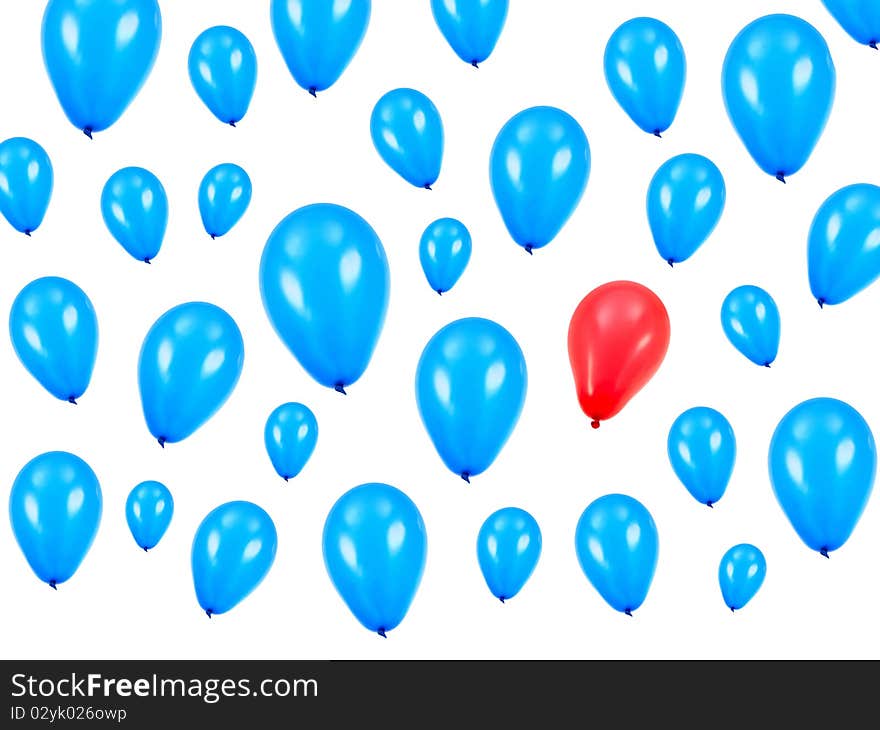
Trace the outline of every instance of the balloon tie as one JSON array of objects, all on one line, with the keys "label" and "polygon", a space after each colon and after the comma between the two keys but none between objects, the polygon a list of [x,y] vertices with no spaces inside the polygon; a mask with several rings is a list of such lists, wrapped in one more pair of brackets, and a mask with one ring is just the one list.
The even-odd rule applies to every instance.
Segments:
[{"label": "balloon tie", "polygon": [[820,308],[821,310],[824,306],[825,302],[824,298],[820,298],[817,300]]},{"label": "balloon tie", "polygon": [[476,68],[477,69],[479,68],[477,60],[475,59],[476,60],[472,60],[471,63],[472,67]]},{"label": "balloon tie", "polygon": [[430,183],[426,183],[423,187],[427,190],[432,190],[431,184]]},{"label": "balloon tie", "polygon": [[52,589],[57,591],[57,589],[56,580],[53,579],[48,582],[49,585]]},{"label": "balloon tie", "polygon": [[671,269],[672,268],[674,267],[674,260],[671,258],[670,257],[667,261],[667,262]]},{"label": "balloon tie", "polygon": [[28,237],[31,237],[31,230],[29,229],[27,229],[22,232]]},{"label": "balloon tie", "polygon": [[499,599],[502,604],[506,603],[505,602],[505,598],[503,596],[499,596]]},{"label": "balloon tie", "polygon": [[72,395],[67,398],[68,402],[74,405],[78,405],[77,404],[76,398]]},{"label": "balloon tie", "polygon": [[628,608],[624,610],[624,613],[628,616],[632,617],[633,615],[631,611],[632,610]]},{"label": "balloon tie", "polygon": [[307,92],[315,98],[317,98],[317,96],[316,91],[317,91],[316,87],[310,87]]},{"label": "balloon tie", "polygon": [[442,296],[443,292],[443,290],[442,289],[438,289],[436,290],[438,295]]},{"label": "balloon tie", "polygon": [[236,124],[234,120],[232,120],[228,122],[229,126],[233,127],[234,129],[236,126]]},{"label": "balloon tie", "polygon": [[829,552],[827,548],[825,547],[824,547],[820,549],[820,555],[821,555],[826,558],[830,558]]},{"label": "balloon tie", "polygon": [[785,184],[786,182],[784,174],[785,173],[781,171],[776,173],[776,179]]},{"label": "balloon tie", "polygon": [[149,548],[145,546],[143,546],[144,553],[145,552],[149,552]]},{"label": "balloon tie", "polygon": [[878,50],[878,44],[877,46],[878,41],[874,40],[871,40],[868,44],[872,49],[877,50]]},{"label": "balloon tie", "polygon": [[212,240],[216,240],[216,235],[214,234],[209,234]]},{"label": "balloon tie", "polygon": [[597,429],[601,426],[599,420],[593,420],[590,425],[593,429]]},{"label": "balloon tie", "polygon": [[84,127],[83,132],[90,140],[93,139],[92,134],[93,131],[91,127]]},{"label": "balloon tie", "polygon": [[386,633],[384,627],[380,627],[377,632],[382,638],[387,638]]},{"label": "balloon tie", "polygon": [[157,439],[160,446],[164,449],[165,443],[166,443],[166,439],[163,435]]},{"label": "balloon tie", "polygon": [[213,613],[212,609],[207,609],[205,612],[209,619],[212,618]]},{"label": "balloon tie", "polygon": [[339,382],[341,383],[337,383],[334,387],[334,390],[339,393],[346,395],[346,391],[345,391],[343,383]]},{"label": "balloon tie", "polygon": [[714,505],[711,501],[707,501],[706,504],[707,507],[714,509]]},{"label": "balloon tie", "polygon": [[467,483],[470,484],[470,476],[469,472],[465,471],[460,474],[461,478]]},{"label": "balloon tie", "polygon": [[524,247],[525,251],[530,255],[533,255],[533,245],[531,244],[526,244]]},{"label": "balloon tie", "polygon": [[142,260],[147,264],[151,264],[151,261],[149,257],[146,257]]},{"label": "balloon tie", "polygon": [[658,138],[662,138],[661,135],[660,131],[659,129],[655,129],[653,132],[654,136],[655,136]]}]

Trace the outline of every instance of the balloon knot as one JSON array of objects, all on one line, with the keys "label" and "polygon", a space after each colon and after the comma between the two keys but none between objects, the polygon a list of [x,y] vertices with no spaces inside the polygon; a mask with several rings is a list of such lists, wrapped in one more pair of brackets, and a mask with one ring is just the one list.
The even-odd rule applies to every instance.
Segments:
[{"label": "balloon knot", "polygon": [[26,229],[22,232],[28,237],[32,237],[31,236],[32,231],[30,229]]},{"label": "balloon knot", "polygon": [[631,609],[627,608],[624,611],[624,613],[628,616],[632,617],[633,615]]},{"label": "balloon knot", "polygon": [[288,483],[289,481],[289,477],[287,476],[283,476],[283,479],[285,483]]},{"label": "balloon knot", "polygon": [[151,264],[152,263],[150,257],[145,257],[143,260],[143,262],[147,264]]},{"label": "balloon knot", "polygon": [[210,233],[212,234],[209,234],[212,240],[216,240],[216,234]]},{"label": "balloon knot", "polygon": [[505,602],[505,597],[503,596],[499,596],[499,599],[502,604],[506,603]]},{"label": "balloon knot", "polygon": [[209,619],[212,618],[213,614],[213,612],[211,609],[207,609],[205,612]]},{"label": "balloon knot", "polygon": [[671,269],[672,268],[674,267],[674,259],[670,258],[667,261],[667,262]]},{"label": "balloon knot", "polygon": [[436,291],[438,295],[442,296],[443,292],[443,290],[441,289],[437,289]]},{"label": "balloon knot", "polygon": [[877,46],[878,41],[874,40],[870,40],[868,44],[872,49],[877,50],[878,50],[878,44]]},{"label": "balloon knot", "polygon": [[231,120],[228,122],[229,126],[230,126],[234,128],[236,127],[236,123],[235,120]]},{"label": "balloon knot", "polygon": [[470,484],[470,476],[469,472],[465,471],[460,474],[461,478],[467,483]]},{"label": "balloon knot", "polygon": [[766,368],[770,368],[771,367],[771,363],[770,362],[766,362],[762,365]]},{"label": "balloon knot", "polygon": [[731,613],[735,613],[735,608],[732,606],[728,607],[730,608]]},{"label": "balloon knot", "polygon": [[530,255],[533,255],[533,250],[534,246],[531,244],[526,244],[524,247],[525,251]]},{"label": "balloon knot", "polygon": [[471,61],[472,68],[473,67],[477,69],[479,68],[478,63],[479,62],[475,59]]},{"label": "balloon knot", "polygon": [[706,504],[707,507],[714,509],[714,505],[712,501],[707,501]]},{"label": "balloon knot", "polygon": [[346,395],[346,391],[345,391],[343,383],[340,382],[335,385],[334,388],[335,391],[344,395]]},{"label": "balloon knot", "polygon": [[431,184],[429,183],[425,183],[423,187],[427,190],[432,190]]},{"label": "balloon knot", "polygon": [[92,135],[93,129],[90,127],[84,127],[83,132],[90,140],[93,139]]},{"label": "balloon knot", "polygon": [[383,638],[387,638],[387,636],[384,627],[380,627],[377,631],[378,635],[379,635]]},{"label": "balloon knot", "polygon": [[145,546],[142,546],[144,552],[149,552],[149,548]]},{"label": "balloon knot", "polygon": [[163,435],[157,439],[157,440],[160,446],[164,449],[165,443],[166,443],[166,439]]},{"label": "balloon knot", "polygon": [[662,138],[661,135],[660,131],[659,129],[655,129],[653,132],[653,135],[658,138]]},{"label": "balloon knot", "polygon": [[817,299],[820,309],[824,308],[825,300],[822,298]]},{"label": "balloon knot", "polygon": [[823,547],[824,548],[821,548],[819,552],[822,556],[826,558],[830,558],[829,552],[827,548]]},{"label": "balloon knot", "polygon": [[776,173],[776,179],[785,184],[786,182],[784,174],[785,173],[781,171]]},{"label": "balloon knot", "polygon": [[316,87],[310,87],[307,92],[315,98],[317,98],[317,96],[316,91],[317,91]]},{"label": "balloon knot", "polygon": [[57,587],[56,580],[53,579],[48,582],[48,584],[52,589],[57,591]]},{"label": "balloon knot", "polygon": [[593,429],[597,429],[601,426],[599,420],[593,420],[590,425]]},{"label": "balloon knot", "polygon": [[74,405],[77,405],[77,402],[75,396],[72,395],[67,398],[68,402]]}]

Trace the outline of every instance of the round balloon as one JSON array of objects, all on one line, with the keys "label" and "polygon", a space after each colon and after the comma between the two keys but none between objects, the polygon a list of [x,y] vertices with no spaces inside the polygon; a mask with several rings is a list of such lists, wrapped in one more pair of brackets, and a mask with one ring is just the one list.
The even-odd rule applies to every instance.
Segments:
[{"label": "round balloon", "polygon": [[75,283],[60,277],[50,276],[33,280],[19,292],[12,304],[9,320],[9,330],[14,351],[25,368],[48,392],[58,399],[74,403],[84,394],[90,383],[97,355],[98,343],[98,323],[94,308],[89,298]]},{"label": "round balloon", "polygon": [[416,401],[422,421],[439,455],[447,468],[469,482],[471,477],[481,474],[493,463],[512,433],[522,411],[527,391],[527,372],[525,359],[519,344],[507,330],[495,322],[484,318],[470,317],[457,320],[440,329],[425,346],[418,363],[416,373]]},{"label": "round balloon", "polygon": [[286,481],[298,475],[310,458],[315,448],[318,434],[318,424],[313,412],[306,406],[300,403],[291,402],[280,405],[270,413],[264,428],[264,442],[271,462],[276,472]]},{"label": "round balloon", "polygon": [[144,481],[135,486],[128,495],[125,510],[127,523],[136,544],[146,552],[156,546],[168,529],[173,513],[174,503],[171,493],[165,485],[156,481]]},{"label": "round balloon", "polygon": [[498,41],[508,13],[509,0],[431,0],[431,8],[434,19],[444,38],[459,58],[476,68],[491,55]]},{"label": "round balloon", "polygon": [[147,79],[157,56],[162,34],[161,15],[158,0],[49,0],[45,9],[42,24],[42,49],[45,65],[54,90],[69,121],[91,138],[93,133],[105,130],[117,121],[129,106]]},{"label": "round balloon", "polygon": [[100,523],[103,503],[100,484],[92,468],[80,457],[64,451],[54,451],[41,454],[29,461],[21,470],[14,481],[9,498],[9,513],[14,536],[29,565],[39,579],[54,588],[70,579],[76,572],[92,545]]},{"label": "round balloon", "polygon": [[240,377],[244,358],[244,347],[241,332],[232,317],[218,306],[204,302],[189,302],[174,307],[160,316],[147,333],[141,348],[138,363],[138,381],[143,412],[149,431],[161,445],[178,442],[190,436],[218,411],[231,394]]},{"label": "round balloon", "polygon": [[717,410],[701,406],[688,409],[677,417],[670,428],[667,439],[667,453],[674,472],[690,494],[700,503],[711,507],[719,501],[725,492],[732,474],[736,456],[736,442],[733,430],[728,420]]},{"label": "round balloon", "polygon": [[534,517],[525,510],[514,507],[506,507],[493,512],[483,523],[477,536],[477,556],[481,571],[491,593],[503,603],[518,594],[532,574],[540,557],[542,546],[541,531]]},{"label": "round balloon", "polygon": [[345,207],[322,203],[303,207],[286,216],[271,233],[264,248],[260,264],[260,287],[264,308],[277,334],[297,360],[316,382],[342,392],[362,376],[368,366],[385,320],[389,295],[390,277],[385,251],[375,231],[362,217]]},{"label": "round balloon", "polygon": [[777,356],[780,339],[780,317],[777,305],[771,296],[761,288],[750,284],[734,288],[724,299],[721,310],[721,321],[725,335],[738,351],[755,364],[768,367],[773,363]]},{"label": "round balloon", "polygon": [[13,137],[0,143],[0,211],[11,226],[16,230],[29,236],[42,224],[52,195],[54,181],[54,174],[52,165],[47,153],[39,144],[29,138]]},{"label": "round balloon", "polygon": [[422,234],[419,248],[420,262],[430,287],[440,295],[450,290],[457,282],[463,273],[470,259],[472,248],[471,236],[467,228],[458,220],[451,218],[440,218],[431,223]]},{"label": "round balloon", "polygon": [[591,166],[590,148],[584,131],[575,119],[561,109],[547,106],[527,108],[513,116],[502,128],[494,141],[490,155],[490,182],[493,196],[506,227],[514,241],[529,253],[550,243],[559,233],[578,205],[586,188]]},{"label": "round balloon", "polygon": [[203,226],[212,239],[225,235],[242,218],[250,203],[252,195],[252,187],[250,178],[242,168],[232,163],[222,163],[208,170],[200,184],[198,194],[199,209]]},{"label": "round balloon", "polygon": [[196,38],[189,52],[188,61],[189,76],[199,98],[218,120],[233,127],[243,119],[248,109],[255,89],[257,69],[257,61],[253,47],[248,38],[236,28],[221,25],[206,29]]},{"label": "round balloon", "polygon": [[101,210],[104,222],[114,239],[135,259],[149,264],[159,252],[166,232],[168,217],[168,199],[163,185],[153,173],[141,167],[126,167],[117,171],[107,181],[101,194]]},{"label": "round balloon", "polygon": [[766,561],[762,552],[753,545],[744,543],[733,546],[724,554],[719,565],[718,578],[723,600],[732,612],[743,608],[754,596],[763,584],[766,574]]},{"label": "round balloon", "polygon": [[880,41],[880,5],[874,0],[822,0],[823,4],[844,30],[855,40],[859,43],[867,45],[876,50]]},{"label": "round balloon", "polygon": [[398,626],[406,616],[420,584],[426,560],[427,538],[421,514],[410,498],[400,490],[384,483],[366,483],[350,489],[335,502],[325,521],[322,539],[324,563],[333,585],[354,616],[365,628],[382,636]]}]

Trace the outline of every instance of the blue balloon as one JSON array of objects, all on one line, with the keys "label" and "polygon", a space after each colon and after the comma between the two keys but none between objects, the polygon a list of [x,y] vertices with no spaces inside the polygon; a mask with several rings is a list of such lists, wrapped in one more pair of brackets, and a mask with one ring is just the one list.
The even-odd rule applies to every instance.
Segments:
[{"label": "blue balloon", "polygon": [[523,352],[514,337],[502,326],[488,319],[471,317],[457,320],[443,327],[427,343],[419,360],[416,373],[416,400],[421,419],[439,455],[447,468],[467,481],[485,471],[495,460],[517,424],[524,404],[527,390],[527,370]]},{"label": "blue balloon", "polygon": [[249,107],[255,89],[257,70],[257,62],[254,49],[248,38],[236,28],[221,25],[206,29],[194,41],[188,56],[188,71],[193,86],[200,99],[218,120],[233,127],[243,119]]},{"label": "blue balloon", "polygon": [[450,290],[457,282],[466,268],[471,256],[472,244],[470,233],[461,221],[451,218],[440,218],[431,223],[422,234],[419,248],[420,262],[430,287],[440,295]]},{"label": "blue balloon", "polygon": [[575,535],[575,549],[580,566],[589,581],[605,601],[614,609],[629,615],[641,606],[646,598],[655,573],[659,549],[658,533],[652,516],[642,503],[632,497],[621,494],[607,494],[593,501],[583,512],[577,524]]},{"label": "blue balloon", "polygon": [[753,545],[744,543],[733,546],[724,554],[720,563],[718,575],[719,583],[724,602],[733,612],[742,608],[751,600],[763,584],[766,574],[766,561],[762,552]]},{"label": "blue balloon", "polygon": [[880,275],[880,193],[880,187],[872,184],[861,183],[847,186],[838,190],[826,199],[817,211],[810,228],[808,240],[808,269],[811,292],[821,306],[843,303],[872,284]]},{"label": "blue balloon", "polygon": [[532,574],[540,557],[542,546],[542,535],[536,520],[525,510],[513,506],[497,510],[484,521],[477,538],[477,555],[480,568],[490,592],[503,603],[518,594]]},{"label": "blue balloon", "polygon": [[376,233],[364,219],[347,208],[332,204],[313,204],[301,208],[286,216],[271,233],[264,248],[260,264],[260,287],[264,308],[277,334],[297,360],[315,381],[342,393],[362,376],[368,365],[384,324],[389,295],[390,277],[385,251]]},{"label": "blue balloon", "polygon": [[739,32],[727,50],[722,69],[722,93],[727,113],[736,131],[752,158],[763,171],[782,181],[802,168],[809,158],[826,125],[835,95],[836,73],[827,44],[819,32],[802,18],[784,14],[773,14],[755,20]]},{"label": "blue balloon", "polygon": [[156,481],[144,481],[134,487],[129,494],[126,501],[126,520],[132,535],[138,546],[147,551],[155,547],[167,531],[172,518],[174,505],[172,495],[165,485]]},{"label": "blue balloon", "polygon": [[649,185],[647,196],[647,209],[648,219],[656,249],[662,258],[671,266],[689,259],[707,239],[716,227],[724,208],[726,195],[726,186],[721,172],[712,161],[698,154],[682,154],[667,160],[655,173]]},{"label": "blue balloon", "polygon": [[781,419],[772,436],[769,452],[769,470],[773,491],[779,503],[801,540],[810,548],[825,556],[838,549],[848,540],[863,512],[873,487],[876,470],[876,449],[873,434],[861,414],[848,404],[833,398],[812,398],[794,407]]},{"label": "blue balloon", "polygon": [[529,108],[514,115],[502,128],[494,141],[490,156],[490,184],[495,201],[507,229],[514,241],[529,253],[548,244],[554,239],[571,216],[582,198],[589,177],[591,162],[590,148],[584,131],[575,119],[565,112],[554,107],[541,106]]},{"label": "blue balloon", "polygon": [[13,137],[0,143],[0,211],[12,227],[28,236],[38,228],[44,219],[52,194],[54,182],[53,167],[46,151],[38,144],[29,138]]},{"label": "blue balloon", "polygon": [[692,496],[700,503],[711,507],[719,501],[726,491],[733,469],[736,457],[736,442],[734,432],[728,420],[717,410],[707,407],[695,407],[682,412],[673,423],[667,436],[667,453],[674,472]]},{"label": "blue balloon", "polygon": [[317,92],[326,90],[336,82],[348,66],[359,48],[366,32],[371,14],[371,0],[348,0],[344,3],[330,2],[326,0],[271,0],[271,23],[274,37],[288,69],[297,84],[315,97]]},{"label": "blue balloon", "polygon": [[311,457],[316,445],[318,434],[318,424],[313,412],[306,406],[300,403],[293,402],[280,405],[272,411],[267,420],[264,430],[264,440],[266,449],[275,471],[286,481],[297,476]]},{"label": "blue balloon", "polygon": [[95,310],[87,295],[74,283],[64,278],[51,276],[37,279],[25,286],[14,299],[10,312],[9,328],[13,349],[26,370],[50,393],[58,399],[74,403],[84,394],[90,383],[96,359],[98,346],[98,325]]},{"label": "blue balloon", "polygon": [[93,133],[107,129],[119,119],[142,87],[153,67],[161,42],[162,24],[158,0],[49,0],[43,16],[41,41],[44,61],[52,86],[69,121],[91,138]]},{"label": "blue balloon", "polygon": [[181,441],[191,435],[216,413],[232,393],[238,381],[243,367],[244,347],[241,332],[232,317],[218,306],[203,302],[189,302],[174,307],[163,314],[150,328],[141,347],[138,363],[138,381],[143,412],[149,430],[161,446]]},{"label": "blue balloon", "polygon": [[506,20],[509,4],[508,0],[431,0],[431,8],[434,19],[443,36],[459,58],[475,67],[489,57],[495,48]]},{"label": "blue balloon", "polygon": [[41,454],[29,461],[21,470],[14,481],[9,498],[9,513],[14,536],[29,565],[39,579],[54,588],[70,579],[78,569],[94,541],[102,515],[102,494],[100,485],[94,472],[86,462],[76,455],[61,450]]},{"label": "blue balloon", "polygon": [[758,365],[769,367],[777,357],[780,339],[780,315],[776,304],[772,297],[763,289],[752,285],[743,285],[732,290],[723,301],[721,311],[721,321],[724,333],[733,346],[748,359]]},{"label": "blue balloon", "polygon": [[686,79],[686,60],[683,48],[678,37],[668,25],[656,19],[648,17],[636,17],[625,22],[616,29],[607,42],[604,54],[604,69],[606,81],[614,98],[634,123],[642,130],[658,137],[671,126],[676,116],[683,93]]},{"label": "blue balloon", "polygon": [[201,181],[198,194],[199,209],[203,226],[212,239],[225,235],[242,218],[250,203],[252,195],[252,187],[250,178],[242,168],[232,163],[222,163],[210,169]]},{"label": "blue balloon", "polygon": [[114,173],[106,182],[101,195],[101,210],[104,222],[114,239],[135,259],[149,264],[159,253],[167,228],[168,214],[168,199],[163,185],[153,173],[140,167],[125,167]]},{"label": "blue balloon", "polygon": [[880,4],[875,0],[822,0],[823,4],[848,35],[859,43],[867,45],[876,50],[880,41]]},{"label": "blue balloon", "polygon": [[427,536],[421,515],[417,507],[405,493],[389,484],[367,483],[350,489],[338,499],[327,516],[322,535],[323,555],[326,569],[335,588],[352,613],[365,628],[384,637],[405,618],[421,581],[426,560]]},{"label": "blue balloon", "polygon": [[259,505],[246,501],[233,501],[222,504],[210,512],[201,522],[194,537],[191,553],[192,574],[198,603],[209,617],[228,612],[252,593],[265,578],[273,564],[277,549],[277,531],[271,518]]},{"label": "blue balloon", "polygon": [[430,99],[419,91],[408,88],[398,88],[385,93],[374,106],[370,121],[370,130],[373,143],[380,156],[388,166],[412,185],[430,190],[439,176],[443,157],[444,137],[442,122],[438,110]]}]

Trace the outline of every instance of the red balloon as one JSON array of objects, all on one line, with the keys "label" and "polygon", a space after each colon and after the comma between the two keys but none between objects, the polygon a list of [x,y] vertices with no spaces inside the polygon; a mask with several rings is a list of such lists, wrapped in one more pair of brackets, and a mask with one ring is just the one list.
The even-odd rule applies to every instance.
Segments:
[{"label": "red balloon", "polygon": [[616,415],[645,385],[659,368],[667,352],[670,338],[670,322],[666,308],[658,296],[645,286],[629,281],[614,281],[602,285],[592,291],[580,302],[571,319],[568,335],[568,351],[580,406],[586,415],[591,418],[593,428],[598,428],[600,422]]}]

